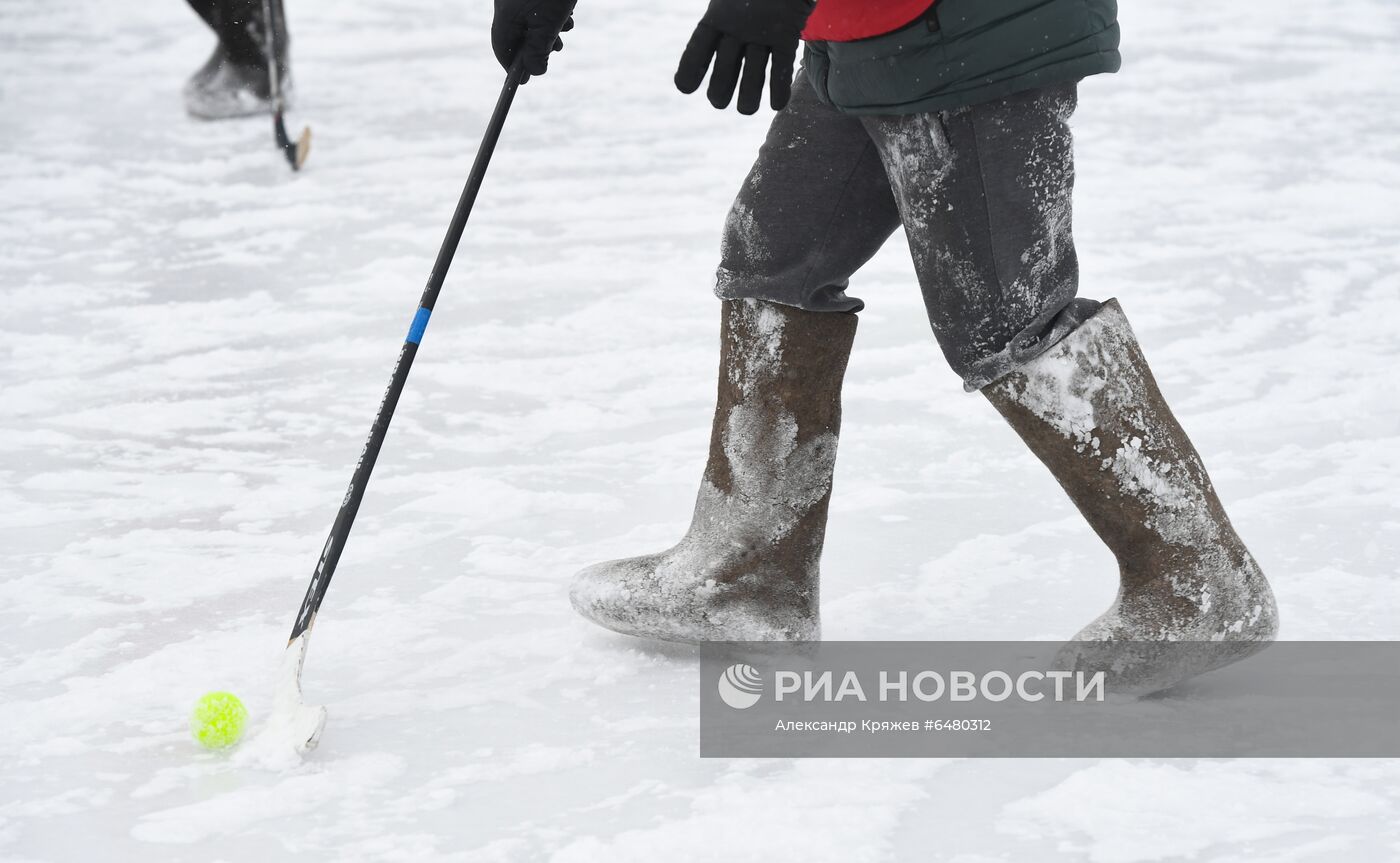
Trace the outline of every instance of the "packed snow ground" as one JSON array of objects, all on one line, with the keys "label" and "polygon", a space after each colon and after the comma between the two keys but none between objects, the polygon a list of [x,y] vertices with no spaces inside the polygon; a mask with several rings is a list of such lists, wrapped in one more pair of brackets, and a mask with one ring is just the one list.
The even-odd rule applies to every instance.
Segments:
[{"label": "packed snow ground", "polygon": [[[312,123],[316,142],[305,174],[289,176],[263,119],[207,125],[184,118],[178,90],[212,41],[184,4],[0,0],[0,531],[0,860],[823,861],[1320,861],[1400,857],[1400,767],[1388,761],[699,761],[694,652],[615,638],[573,616],[564,594],[572,571],[603,558],[655,550],[680,536],[698,484],[713,398],[718,313],[710,288],[722,220],[766,125],[675,94],[669,74],[701,3],[585,0],[554,74],[523,89],[311,645],[305,687],[332,711],[322,747],[299,768],[278,772],[240,766],[191,744],[184,717],[200,691],[228,687],[264,717],[281,648],[502,78],[486,45],[490,3],[288,0],[299,100],[292,121]],[[1400,6],[1387,0],[1124,3],[1126,70],[1081,89],[1077,230],[1087,296],[1119,296],[1234,517],[1277,589],[1286,638],[1393,638],[1400,615],[1400,361]],[[1069,636],[1112,600],[1112,563],[1049,477],[980,397],[964,395],[930,338],[902,240],[895,239],[852,288],[868,302],[851,368],[824,581],[826,636],[853,639],[1055,639]]]}]

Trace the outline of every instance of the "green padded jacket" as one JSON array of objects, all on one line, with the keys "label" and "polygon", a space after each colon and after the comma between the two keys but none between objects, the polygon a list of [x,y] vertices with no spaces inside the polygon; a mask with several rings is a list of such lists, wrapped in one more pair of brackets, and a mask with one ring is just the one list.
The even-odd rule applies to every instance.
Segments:
[{"label": "green padded jacket", "polygon": [[1001,98],[1017,92],[1081,79],[1094,74],[1117,71],[1121,65],[1116,0],[939,0],[922,18],[893,33],[852,42],[807,42],[805,58],[806,72],[820,99],[850,114],[906,114],[948,110]]}]

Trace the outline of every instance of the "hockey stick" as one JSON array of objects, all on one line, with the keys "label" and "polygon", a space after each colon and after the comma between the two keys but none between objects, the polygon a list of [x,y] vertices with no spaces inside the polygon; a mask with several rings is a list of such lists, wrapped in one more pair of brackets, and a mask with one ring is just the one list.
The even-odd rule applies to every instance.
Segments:
[{"label": "hockey stick", "polygon": [[360,456],[293,626],[279,674],[271,725],[289,736],[293,746],[302,751],[315,747],[326,719],[325,707],[304,705],[299,682],[311,630],[355,518],[422,337],[461,238],[518,87],[525,75],[520,61],[510,69],[425,288]]},{"label": "hockey stick", "polygon": [[275,43],[276,22],[273,17],[273,7],[279,4],[269,0],[261,0],[267,32],[265,48],[269,59],[269,76],[270,90],[273,104],[274,134],[277,145],[283,152],[293,170],[298,171],[309,154],[311,135],[309,127],[304,127],[296,142],[292,142],[287,133],[284,122],[284,108]]}]

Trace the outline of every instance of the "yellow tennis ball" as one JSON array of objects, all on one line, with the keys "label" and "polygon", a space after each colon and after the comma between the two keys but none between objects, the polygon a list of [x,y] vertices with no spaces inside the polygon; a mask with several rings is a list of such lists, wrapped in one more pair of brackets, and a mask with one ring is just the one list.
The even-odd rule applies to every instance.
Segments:
[{"label": "yellow tennis ball", "polygon": [[237,743],[244,731],[248,713],[241,701],[231,693],[219,691],[205,694],[198,699],[190,716],[190,727],[192,735],[199,744],[208,749],[224,749]]}]

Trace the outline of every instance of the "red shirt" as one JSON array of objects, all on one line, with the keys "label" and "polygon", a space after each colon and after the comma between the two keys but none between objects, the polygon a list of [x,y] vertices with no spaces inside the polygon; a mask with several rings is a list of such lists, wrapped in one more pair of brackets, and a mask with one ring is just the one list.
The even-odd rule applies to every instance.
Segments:
[{"label": "red shirt", "polygon": [[913,22],[933,5],[932,0],[819,0],[801,37],[809,41],[853,41],[889,33]]}]

